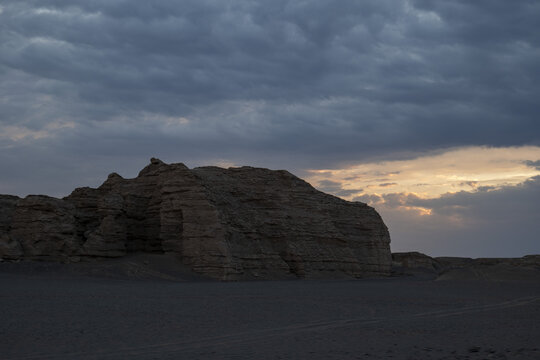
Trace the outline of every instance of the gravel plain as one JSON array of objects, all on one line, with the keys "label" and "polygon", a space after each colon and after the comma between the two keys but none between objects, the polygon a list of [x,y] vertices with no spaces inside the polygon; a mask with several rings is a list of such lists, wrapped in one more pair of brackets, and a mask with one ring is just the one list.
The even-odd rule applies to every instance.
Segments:
[{"label": "gravel plain", "polygon": [[382,279],[340,280],[221,282],[205,280],[185,274],[158,271],[159,259],[152,270],[139,271],[137,267],[110,267],[103,271],[103,265],[28,263],[0,264],[0,359],[451,359],[540,359],[540,278],[525,281],[451,280],[438,281],[428,276],[405,276]]}]

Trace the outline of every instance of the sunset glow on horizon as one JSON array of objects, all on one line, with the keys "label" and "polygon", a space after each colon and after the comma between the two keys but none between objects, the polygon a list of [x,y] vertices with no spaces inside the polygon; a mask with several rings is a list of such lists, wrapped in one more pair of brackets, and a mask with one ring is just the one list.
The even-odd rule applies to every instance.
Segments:
[{"label": "sunset glow on horizon", "polygon": [[[378,162],[367,162],[339,169],[310,170],[307,180],[318,189],[348,200],[364,202],[373,207],[381,214],[390,231],[393,240],[392,251],[410,251],[419,247],[432,256],[463,256],[461,249],[469,247],[469,253],[477,256],[496,255],[497,251],[490,252],[490,244],[516,237],[516,229],[522,228],[532,232],[537,226],[536,198],[540,187],[540,147],[534,146],[508,147],[488,147],[476,146],[449,149],[428,154],[413,159]],[[537,238],[529,235],[518,240],[534,248]],[[507,253],[519,256],[524,254],[508,243]],[[470,248],[472,243],[481,245],[477,248]]]},{"label": "sunset glow on horizon", "polygon": [[423,156],[414,159],[360,164],[341,169],[310,170],[307,180],[316,187],[348,200],[353,200],[357,197],[365,195],[380,195],[399,193],[411,194],[426,199],[437,198],[445,194],[450,194],[462,191],[473,192],[479,189],[489,190],[505,186],[517,185],[535,176],[540,175],[540,170],[533,166],[528,165],[526,161],[535,161],[540,159],[540,147],[532,146],[496,148],[482,147],[469,147],[453,149],[440,153]]}]

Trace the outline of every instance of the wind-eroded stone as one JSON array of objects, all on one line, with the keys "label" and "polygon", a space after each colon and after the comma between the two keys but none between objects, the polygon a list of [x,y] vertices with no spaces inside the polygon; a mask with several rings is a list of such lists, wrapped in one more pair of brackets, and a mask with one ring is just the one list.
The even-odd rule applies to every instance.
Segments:
[{"label": "wind-eroded stone", "polygon": [[142,170],[137,178],[125,179],[114,173],[97,189],[79,188],[62,200],[44,196],[29,196],[23,199],[11,196],[0,196],[0,256],[5,259],[42,259],[68,261],[72,258],[97,257],[119,257],[132,252],[159,252],[174,253],[197,273],[225,280],[250,279],[275,279],[291,277],[312,278],[359,277],[389,274],[391,266],[390,240],[387,228],[375,210],[363,203],[346,201],[318,191],[304,181],[287,172],[248,167],[223,169],[216,167],[205,167],[189,169],[183,164],[166,164],[157,159],[152,159],[150,164]]}]

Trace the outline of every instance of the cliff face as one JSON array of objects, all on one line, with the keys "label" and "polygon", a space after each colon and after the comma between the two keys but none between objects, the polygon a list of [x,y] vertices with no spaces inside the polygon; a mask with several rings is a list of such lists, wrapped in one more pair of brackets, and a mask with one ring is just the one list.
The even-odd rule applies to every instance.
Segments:
[{"label": "cliff face", "polygon": [[362,203],[351,203],[318,191],[302,180],[287,172],[248,167],[224,169],[215,167],[189,169],[182,164],[167,164],[153,158],[135,179],[125,179],[114,173],[98,189],[80,188],[64,199],[57,199],[45,196],[29,196],[23,199],[11,196],[0,196],[0,257],[7,259],[38,259],[58,261],[74,261],[86,257],[120,257],[131,252],[158,252],[174,253],[197,273],[224,280],[255,279],[358,277],[388,275],[391,267],[390,240],[387,228],[375,210]]}]

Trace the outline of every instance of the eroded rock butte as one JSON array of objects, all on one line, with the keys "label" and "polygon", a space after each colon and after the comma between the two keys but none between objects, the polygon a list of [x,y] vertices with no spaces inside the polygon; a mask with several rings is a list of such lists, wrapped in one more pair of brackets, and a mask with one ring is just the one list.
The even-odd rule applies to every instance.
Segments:
[{"label": "eroded rock butte", "polygon": [[22,198],[0,194],[0,257],[6,260],[28,259],[70,262],[87,258],[120,257],[132,252],[172,253],[197,273],[224,280],[304,278],[329,278],[379,276],[389,275],[391,268],[390,237],[384,222],[374,209],[361,202],[349,202],[316,190],[306,182],[288,172],[249,167],[232,168],[202,167],[191,169],[180,163],[168,164],[153,158],[135,179],[125,179],[114,173],[98,188],[78,188],[62,200],[36,194]]}]

